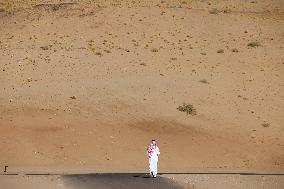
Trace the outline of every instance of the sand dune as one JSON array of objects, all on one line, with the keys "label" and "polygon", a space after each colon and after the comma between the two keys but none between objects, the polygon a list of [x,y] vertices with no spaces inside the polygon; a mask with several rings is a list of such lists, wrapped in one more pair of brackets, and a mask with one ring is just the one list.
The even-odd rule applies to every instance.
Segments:
[{"label": "sand dune", "polygon": [[[10,171],[39,170],[67,171],[85,170],[113,172],[117,171],[124,172],[147,171],[147,159],[145,149],[150,139],[156,138],[161,149],[160,170],[164,172],[184,171],[211,168],[224,169],[267,170],[284,170],[284,139],[283,135],[284,89],[284,6],[282,1],[240,1],[136,1],[97,1],[91,3],[87,1],[66,2],[48,1],[4,1],[0,3],[0,126],[0,166],[8,165]],[[192,104],[196,108],[197,115],[189,115],[176,109],[184,103]]]}]

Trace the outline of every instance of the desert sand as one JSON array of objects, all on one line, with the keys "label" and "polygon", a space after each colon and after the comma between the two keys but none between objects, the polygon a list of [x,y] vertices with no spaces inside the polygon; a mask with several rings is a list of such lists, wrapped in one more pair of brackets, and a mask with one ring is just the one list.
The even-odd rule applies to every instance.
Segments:
[{"label": "desert sand", "polygon": [[[73,173],[78,172],[147,172],[147,163],[146,148],[150,140],[156,138],[161,152],[159,167],[160,172],[187,172],[193,170],[253,170],[283,172],[284,168],[284,35],[284,4],[283,0],[189,1],[85,1],[64,1],[0,0],[0,167],[8,166],[8,172],[20,173],[31,172]],[[189,115],[176,109],[184,103],[189,103],[196,109],[196,115]]]}]

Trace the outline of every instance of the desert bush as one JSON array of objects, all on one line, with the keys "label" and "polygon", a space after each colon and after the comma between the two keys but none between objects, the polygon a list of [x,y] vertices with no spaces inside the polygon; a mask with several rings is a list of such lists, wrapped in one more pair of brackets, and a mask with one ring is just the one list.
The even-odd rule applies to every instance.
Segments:
[{"label": "desert bush", "polygon": [[234,48],[230,51],[235,52],[239,52],[237,48]]},{"label": "desert bush", "polygon": [[205,79],[203,79],[198,82],[200,82],[206,84],[208,84],[208,81]]},{"label": "desert bush", "polygon": [[268,123],[262,123],[261,125],[264,127],[269,127],[271,125]]},{"label": "desert bush", "polygon": [[49,46],[41,46],[40,48],[43,50],[49,50]]},{"label": "desert bush", "polygon": [[255,47],[253,48],[260,46],[261,44],[257,41],[253,42],[248,43],[249,48],[250,47]]},{"label": "desert bush", "polygon": [[95,52],[96,55],[101,56],[102,56],[102,53],[100,52]]},{"label": "desert bush", "polygon": [[224,50],[222,49],[220,49],[216,52],[219,53],[224,53]]},{"label": "desert bush", "polygon": [[74,100],[76,99],[76,96],[71,96],[70,98]]},{"label": "desert bush", "polygon": [[158,49],[154,48],[150,50],[153,52],[158,52]]},{"label": "desert bush", "polygon": [[192,115],[196,115],[196,110],[193,106],[192,104],[184,103],[177,108],[177,109],[182,112],[186,112],[188,116],[189,114]]}]

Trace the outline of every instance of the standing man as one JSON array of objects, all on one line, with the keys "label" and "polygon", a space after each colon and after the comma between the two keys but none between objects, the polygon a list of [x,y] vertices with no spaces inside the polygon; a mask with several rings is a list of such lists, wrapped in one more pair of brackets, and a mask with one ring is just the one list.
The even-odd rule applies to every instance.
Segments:
[{"label": "standing man", "polygon": [[147,151],[147,152],[149,159],[149,169],[150,173],[154,179],[155,178],[157,177],[157,169],[158,157],[160,154],[160,153],[159,149],[155,140],[152,140],[149,145]]}]

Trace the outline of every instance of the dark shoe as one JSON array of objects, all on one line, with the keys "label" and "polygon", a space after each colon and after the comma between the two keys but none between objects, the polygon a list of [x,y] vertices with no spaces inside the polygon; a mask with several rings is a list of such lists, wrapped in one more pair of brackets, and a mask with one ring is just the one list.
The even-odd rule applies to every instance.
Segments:
[{"label": "dark shoe", "polygon": [[151,172],[151,175],[154,179],[154,175],[153,172]]}]

